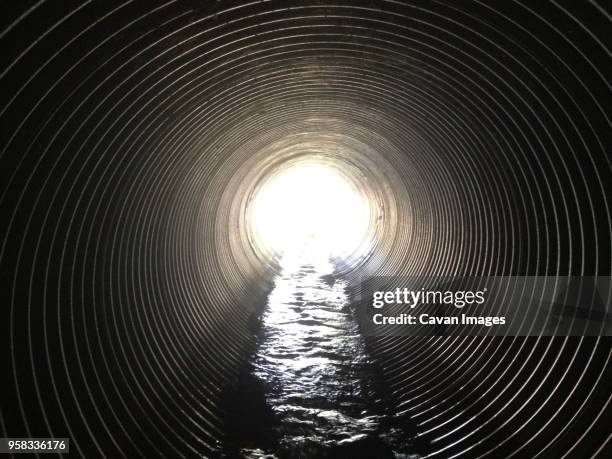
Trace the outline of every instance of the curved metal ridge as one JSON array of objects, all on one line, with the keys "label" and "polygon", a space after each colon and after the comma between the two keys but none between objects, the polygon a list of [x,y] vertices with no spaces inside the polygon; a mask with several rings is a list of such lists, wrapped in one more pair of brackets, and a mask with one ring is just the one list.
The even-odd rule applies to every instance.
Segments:
[{"label": "curved metal ridge", "polygon": [[[213,2],[178,0],[137,2],[11,2],[3,7],[0,67],[1,277],[6,294],[3,347],[9,349],[6,398],[1,413],[3,436],[70,437],[73,450],[84,457],[214,456],[224,437],[222,394],[233,383],[254,335],[249,325],[265,297],[274,268],[265,252],[252,247],[244,221],[252,194],[274,163],[281,167],[306,149],[324,154],[385,216],[371,225],[373,241],[368,260],[344,274],[352,282],[368,275],[611,275],[612,102],[611,13],[604,2],[570,3],[399,1],[287,1]],[[609,448],[610,344],[609,338],[388,338],[368,338],[369,350],[381,366],[401,417],[414,424],[427,457],[588,457]]]}]

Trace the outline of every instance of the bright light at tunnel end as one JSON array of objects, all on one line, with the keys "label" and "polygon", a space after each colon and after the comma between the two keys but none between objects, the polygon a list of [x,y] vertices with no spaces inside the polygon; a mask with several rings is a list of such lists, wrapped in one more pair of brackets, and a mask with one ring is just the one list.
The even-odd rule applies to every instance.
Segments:
[{"label": "bright light at tunnel end", "polygon": [[275,254],[294,255],[298,254],[303,258],[346,258],[359,256],[366,246],[371,210],[367,199],[356,188],[353,184],[333,167],[326,164],[314,162],[303,162],[291,166],[270,177],[255,194],[250,219],[251,230],[255,241],[268,251]]}]

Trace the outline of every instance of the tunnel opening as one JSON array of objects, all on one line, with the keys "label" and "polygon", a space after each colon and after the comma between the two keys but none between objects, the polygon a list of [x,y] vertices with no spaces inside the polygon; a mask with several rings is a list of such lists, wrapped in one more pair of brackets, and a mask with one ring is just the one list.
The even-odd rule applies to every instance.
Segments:
[{"label": "tunnel opening", "polygon": [[371,209],[366,193],[362,189],[363,185],[345,177],[333,165],[325,164],[324,160],[306,156],[272,175],[258,189],[252,200],[252,208],[247,210],[251,233],[250,240],[275,257],[282,256],[288,263],[288,257],[338,258],[344,260],[365,259],[373,237],[371,229],[372,219],[375,223],[379,212],[375,209]]},{"label": "tunnel opening", "polygon": [[336,276],[350,277],[357,282],[360,276],[374,272],[382,265],[400,239],[414,237],[410,209],[412,201],[391,153],[398,148],[387,143],[376,144],[373,139],[383,141],[374,133],[352,135],[346,120],[318,115],[299,120],[296,124],[282,124],[261,139],[255,139],[240,146],[218,171],[220,184],[224,189],[216,211],[216,238],[218,246],[230,249],[224,255],[234,275],[241,273],[248,278],[269,280],[283,269],[280,263],[283,252],[287,261],[289,252],[301,257],[307,254],[320,258],[333,258]]}]

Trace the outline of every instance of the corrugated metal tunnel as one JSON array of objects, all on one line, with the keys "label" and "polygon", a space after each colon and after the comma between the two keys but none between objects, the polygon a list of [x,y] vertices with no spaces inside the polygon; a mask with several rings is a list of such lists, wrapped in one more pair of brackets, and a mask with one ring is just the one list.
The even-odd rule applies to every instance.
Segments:
[{"label": "corrugated metal tunnel", "polygon": [[[3,325],[3,344],[10,350],[2,415],[3,436],[70,436],[74,453],[87,457],[216,456],[223,448],[225,414],[222,401],[225,390],[233,385],[255,339],[252,329],[278,268],[268,252],[255,244],[246,223],[253,197],[263,181],[306,157],[333,166],[367,199],[373,209],[364,256],[349,261],[341,272],[350,283],[366,275],[611,275],[611,106],[611,13],[602,1],[580,5],[571,2],[347,1],[14,2],[3,4],[0,110],[2,191],[1,272],[7,318]],[[380,365],[399,417],[414,426],[419,452],[428,457],[591,457],[609,449],[610,339],[606,337],[408,338],[368,338],[368,350]]]}]

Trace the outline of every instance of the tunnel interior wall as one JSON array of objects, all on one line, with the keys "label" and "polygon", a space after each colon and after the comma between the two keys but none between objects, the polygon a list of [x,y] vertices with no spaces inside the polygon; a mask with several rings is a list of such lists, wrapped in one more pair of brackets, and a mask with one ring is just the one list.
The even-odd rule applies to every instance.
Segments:
[{"label": "tunnel interior wall", "polygon": [[[167,2],[16,2],[3,6],[0,126],[2,189],[1,276],[5,295],[4,348],[11,349],[2,414],[4,436],[71,437],[75,450],[86,457],[215,454],[223,438],[222,393],[233,382],[254,336],[249,323],[261,308],[275,270],[250,244],[241,220],[259,171],[309,149],[358,166],[365,179],[363,190],[385,210],[370,257],[345,275],[352,283],[367,275],[610,275],[611,100],[610,13],[598,4],[549,3],[411,2],[201,2],[192,0]],[[368,343],[397,404],[397,414],[413,423],[425,453],[440,457],[492,455],[594,454],[605,449],[610,347],[608,338],[441,338],[371,338]]]}]

